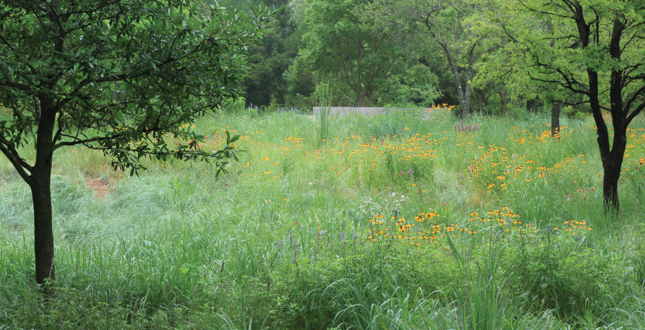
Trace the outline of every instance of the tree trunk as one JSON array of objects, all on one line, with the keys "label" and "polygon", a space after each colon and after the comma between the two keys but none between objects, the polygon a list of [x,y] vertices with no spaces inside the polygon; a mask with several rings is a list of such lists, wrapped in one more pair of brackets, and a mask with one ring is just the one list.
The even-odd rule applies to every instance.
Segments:
[{"label": "tree trunk", "polygon": [[483,116],[483,90],[479,89],[477,89],[478,99],[478,104],[479,108],[480,116]]},{"label": "tree trunk", "polygon": [[558,133],[559,135],[560,125],[559,117],[560,115],[560,108],[559,104],[555,104],[552,106],[551,113],[551,131],[552,137],[555,137]]},{"label": "tree trunk", "polygon": [[50,186],[50,179],[49,175],[43,174],[32,184],[31,189],[34,208],[34,220],[36,275],[36,282],[43,285],[48,279],[54,282],[55,278],[54,255],[53,228],[52,223],[52,210]]},{"label": "tree trunk", "polygon": [[470,100],[470,93],[471,95],[470,88],[470,83],[466,83],[465,86],[465,91],[462,96],[462,98],[460,101],[460,109],[462,117],[466,117],[470,115],[471,111]]},{"label": "tree trunk", "polygon": [[620,177],[622,163],[621,165],[615,166],[611,165],[604,168],[603,187],[603,195],[605,210],[607,210],[611,207],[616,210],[620,209],[619,208],[618,183]]},{"label": "tree trunk", "polygon": [[[42,109],[41,117],[38,126],[38,130],[36,144],[36,160],[31,173],[31,180],[29,184],[31,189],[34,208],[34,224],[36,280],[37,284],[45,284],[48,280],[55,281],[53,228],[52,219],[51,188],[51,174],[53,157],[54,145],[53,133],[56,119],[56,113],[54,100],[44,97],[39,97],[41,101]],[[49,287],[44,287],[45,291],[53,294],[53,288]]]},{"label": "tree trunk", "polygon": [[[466,87],[466,92],[462,87],[461,78],[459,68],[453,57],[448,44],[444,37],[439,37],[438,42],[444,51],[451,69],[452,74],[454,83],[457,88],[457,92],[460,104],[460,112],[462,116],[467,116],[470,112],[470,81],[467,82]],[[471,79],[472,73],[470,70],[467,74],[467,79]]]},{"label": "tree trunk", "polygon": [[603,182],[603,196],[606,211],[611,206],[617,211],[619,207],[618,182],[620,178],[624,156],[626,150],[627,140],[627,132],[626,127],[620,127],[623,125],[619,125],[615,122],[623,122],[619,119],[614,122],[614,137],[611,150],[610,152],[603,152],[601,149],[601,157],[603,164],[604,173]]},{"label": "tree trunk", "polygon": [[358,95],[357,99],[359,106],[359,107],[363,107],[365,106],[364,103],[364,95],[359,92]]},{"label": "tree trunk", "polygon": [[501,111],[503,115],[506,115],[506,101],[505,92],[501,87],[498,91],[498,93],[500,97]]},{"label": "tree trunk", "polygon": [[465,90],[463,94],[463,100],[460,100],[461,106],[462,107],[461,112],[463,117],[469,116],[471,112],[471,99],[472,87],[471,85],[473,77],[473,68],[475,59],[474,51],[477,44],[476,42],[471,45],[468,55],[468,64],[466,70],[466,79]]}]

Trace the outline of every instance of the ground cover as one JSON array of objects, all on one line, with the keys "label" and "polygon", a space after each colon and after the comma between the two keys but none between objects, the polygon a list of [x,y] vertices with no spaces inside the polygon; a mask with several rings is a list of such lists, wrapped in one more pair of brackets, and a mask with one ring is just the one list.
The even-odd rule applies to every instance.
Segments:
[{"label": "ground cover", "polygon": [[70,149],[56,159],[53,183],[58,297],[45,302],[34,290],[31,196],[6,159],[0,159],[0,302],[0,325],[11,328],[82,328],[347,329],[400,329],[637,328],[645,323],[645,258],[642,220],[645,182],[645,120],[638,118],[631,128],[621,185],[621,212],[607,215],[602,208],[602,176],[592,120],[563,120],[559,138],[550,138],[549,117],[537,114],[519,118],[473,117],[465,124],[482,125],[475,132],[455,130],[458,120],[446,114],[425,121],[412,114],[396,113],[372,117],[350,116],[328,118],[325,142],[320,143],[318,122],[291,112],[260,116],[246,114],[210,116],[190,128],[206,136],[203,147],[216,150],[222,146],[226,130],[239,135],[240,162],[229,165],[228,173],[218,180],[209,164],[147,161],[149,170],[134,178],[112,170],[106,157],[82,148]]}]

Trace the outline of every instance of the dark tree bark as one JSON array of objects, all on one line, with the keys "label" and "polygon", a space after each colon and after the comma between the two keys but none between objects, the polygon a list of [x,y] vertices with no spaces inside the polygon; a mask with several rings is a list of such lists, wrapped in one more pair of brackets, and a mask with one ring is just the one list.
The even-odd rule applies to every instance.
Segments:
[{"label": "dark tree bark", "polygon": [[483,115],[483,90],[479,89],[477,89],[478,99],[478,104],[480,115]]},{"label": "dark tree bark", "polygon": [[[611,148],[608,129],[603,117],[599,94],[599,76],[597,70],[588,67],[587,72],[589,83],[587,94],[597,128],[597,141],[604,170],[603,187],[603,194],[605,209],[612,208],[618,211],[619,207],[618,183],[621,173],[622,164],[627,142],[627,128],[632,119],[645,108],[645,102],[642,103],[629,115],[629,105],[644,90],[642,89],[631,97],[626,108],[623,99],[623,90],[625,86],[623,79],[627,76],[624,70],[619,68],[612,70],[609,90],[610,104],[609,110],[611,115],[614,132],[613,141]],[[625,17],[620,14],[616,13],[613,19],[613,23],[609,45],[609,55],[617,61],[620,61],[623,49],[621,47],[621,39],[626,28]],[[574,18],[576,22],[582,47],[586,49],[593,40],[594,35],[593,24],[600,24],[597,17],[595,23],[587,23],[581,5],[575,2]]]},{"label": "dark tree bark", "polygon": [[558,104],[554,104],[551,109],[551,131],[552,137],[556,137],[557,134],[559,134],[560,127],[560,123],[559,119],[561,110],[560,109],[560,105]]},{"label": "dark tree bark", "polygon": [[500,98],[501,110],[502,114],[505,115],[507,114],[507,106],[506,91],[504,90],[504,86],[501,86],[498,90],[498,94]]},{"label": "dark tree bark", "polygon": [[55,102],[50,98],[41,96],[41,116],[39,121],[36,145],[36,160],[31,175],[31,180],[28,182],[31,189],[34,209],[36,283],[43,284],[48,280],[55,281],[54,254],[54,245],[52,219],[51,186],[51,174],[53,159],[54,144],[53,135],[56,117]]}]

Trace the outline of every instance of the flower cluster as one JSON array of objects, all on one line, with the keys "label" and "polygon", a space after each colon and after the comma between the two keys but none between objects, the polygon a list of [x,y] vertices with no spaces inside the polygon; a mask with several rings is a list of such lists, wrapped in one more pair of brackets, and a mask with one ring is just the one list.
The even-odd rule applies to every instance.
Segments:
[{"label": "flower cluster", "polygon": [[[479,212],[472,212],[465,224],[449,223],[439,223],[432,220],[440,216],[435,212],[422,212],[414,217],[414,222],[408,221],[403,217],[391,217],[391,221],[386,221],[384,215],[378,214],[369,220],[371,227],[367,239],[372,242],[377,242],[388,239],[411,245],[418,246],[427,242],[431,244],[442,243],[443,248],[447,247],[446,235],[458,239],[475,235],[487,231],[492,231],[515,236],[533,238],[538,230],[534,224],[521,221],[521,217],[508,207],[501,208],[484,212],[481,216]],[[565,226],[561,228],[557,227],[553,229],[554,233],[560,232],[578,235],[584,230],[591,231],[592,229],[587,226],[585,221],[570,220],[563,222]]]}]

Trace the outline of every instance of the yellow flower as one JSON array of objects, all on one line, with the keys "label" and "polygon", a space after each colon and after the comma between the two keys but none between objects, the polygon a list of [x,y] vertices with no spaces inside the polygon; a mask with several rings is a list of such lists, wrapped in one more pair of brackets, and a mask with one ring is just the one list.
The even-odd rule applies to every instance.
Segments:
[{"label": "yellow flower", "polygon": [[428,219],[430,219],[439,215],[435,212],[433,211],[429,213],[424,214],[426,215],[424,216]]}]

